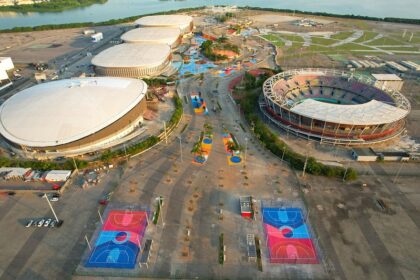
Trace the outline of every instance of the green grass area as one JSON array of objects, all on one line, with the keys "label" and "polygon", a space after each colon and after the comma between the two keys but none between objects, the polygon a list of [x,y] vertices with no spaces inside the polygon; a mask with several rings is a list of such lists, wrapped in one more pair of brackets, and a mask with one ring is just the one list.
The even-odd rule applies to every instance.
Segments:
[{"label": "green grass area", "polygon": [[303,42],[294,42],[293,41],[292,46],[286,47],[286,50],[289,52],[295,52],[301,49],[303,45]]},{"label": "green grass area", "polygon": [[419,47],[413,46],[401,46],[397,47],[393,46],[387,46],[385,47],[380,47],[380,49],[392,51],[420,51],[420,45]]},{"label": "green grass area", "polygon": [[267,34],[269,35],[264,35],[260,36],[267,40],[271,42],[273,44],[278,47],[282,47],[285,46],[285,42],[281,40],[278,36],[271,34]]},{"label": "green grass area", "polygon": [[399,40],[388,37],[385,36],[385,37],[380,38],[375,40],[368,43],[366,44],[369,45],[374,46],[391,45],[403,45],[406,43]]},{"label": "green grass area", "polygon": [[303,37],[299,36],[300,35],[286,34],[279,34],[280,37],[293,42],[302,42],[303,44],[304,40]]},{"label": "green grass area", "polygon": [[316,44],[324,46],[328,46],[338,42],[338,41],[331,39],[321,37],[317,37],[313,36],[311,38],[311,42],[314,44]]},{"label": "green grass area", "polygon": [[346,44],[340,45],[335,48],[336,51],[346,51],[363,50],[375,50],[367,46],[359,45],[361,44],[352,43],[348,43]]},{"label": "green grass area", "polygon": [[265,35],[262,35],[260,36],[267,40],[272,42],[273,41],[278,41],[279,39],[279,37],[273,34],[269,34]]},{"label": "green grass area", "polygon": [[364,33],[361,37],[356,40],[352,41],[355,43],[361,43],[372,39],[376,37],[379,34],[376,32],[368,31],[364,31]]},{"label": "green grass area", "polygon": [[304,52],[327,52],[331,50],[333,50],[333,48],[329,48],[325,46],[315,45],[311,45],[307,47],[302,48]]},{"label": "green grass area", "polygon": [[354,32],[352,31],[342,31],[344,32],[340,32],[331,36],[332,39],[341,40],[347,39],[348,38],[352,35],[353,35]]},{"label": "green grass area", "polygon": [[[392,38],[396,40],[402,41],[411,44],[420,44],[420,32],[413,32],[413,36],[412,39],[411,36],[412,32],[406,32],[405,36],[403,38],[402,36],[403,32],[399,33],[395,33],[388,35]],[[411,41],[410,42],[410,37],[411,39]]]}]

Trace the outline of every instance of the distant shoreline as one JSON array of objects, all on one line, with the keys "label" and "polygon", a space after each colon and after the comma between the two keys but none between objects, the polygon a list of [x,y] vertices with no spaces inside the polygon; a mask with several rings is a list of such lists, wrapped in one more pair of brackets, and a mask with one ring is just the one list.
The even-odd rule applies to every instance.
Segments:
[{"label": "distant shoreline", "polygon": [[[29,27],[16,27],[9,29],[0,30],[1,33],[24,32],[52,30],[63,29],[87,27],[116,25],[117,24],[132,22],[138,18],[143,16],[167,14],[171,14],[183,12],[189,12],[203,9],[207,6],[199,6],[201,7],[188,8],[184,8],[176,10],[165,11],[154,13],[145,14],[116,19],[112,19],[100,22],[85,22],[61,24],[52,24]],[[313,12],[296,10],[286,9],[265,8],[245,6],[237,8],[239,9],[246,10],[252,10],[287,13],[291,13],[303,15],[321,16],[328,17],[351,19],[356,19],[372,21],[378,21],[394,23],[399,23],[420,25],[420,19],[395,18],[389,17],[382,18],[356,15],[351,15],[335,14],[323,12]]]},{"label": "distant shoreline", "polygon": [[0,8],[0,12],[13,12],[22,13],[37,12],[42,13],[55,12],[59,12],[79,8],[86,7],[95,4],[104,4],[109,0],[55,0],[54,2],[48,1],[50,2],[45,2],[33,4],[2,6]]}]

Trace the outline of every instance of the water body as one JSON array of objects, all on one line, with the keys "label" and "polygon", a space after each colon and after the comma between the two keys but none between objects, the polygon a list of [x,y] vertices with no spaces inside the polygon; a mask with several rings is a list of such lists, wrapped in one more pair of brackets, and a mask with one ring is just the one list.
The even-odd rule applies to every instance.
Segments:
[{"label": "water body", "polygon": [[253,6],[269,8],[294,9],[299,10],[317,12],[325,12],[339,14],[351,14],[367,16],[382,17],[419,18],[420,4],[420,0],[354,0],[350,1],[342,0],[234,0],[187,0],[181,1],[170,0],[166,1],[152,0],[109,0],[104,4],[97,4],[84,8],[76,9],[54,13],[28,13],[24,14],[11,12],[0,12],[0,29],[10,28],[24,26],[33,26],[49,24],[55,24],[79,22],[97,22],[157,12],[207,5],[224,5]]}]

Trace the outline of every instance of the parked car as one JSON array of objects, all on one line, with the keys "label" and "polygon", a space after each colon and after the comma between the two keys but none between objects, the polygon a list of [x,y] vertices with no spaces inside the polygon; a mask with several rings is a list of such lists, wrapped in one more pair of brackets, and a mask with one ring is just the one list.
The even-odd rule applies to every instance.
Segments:
[{"label": "parked car", "polygon": [[38,227],[42,227],[43,223],[44,225],[45,219],[40,219],[37,224]]},{"label": "parked car", "polygon": [[102,199],[99,200],[99,204],[103,205],[107,205],[111,198],[113,194],[113,192],[109,192],[109,193],[105,195]]},{"label": "parked car", "polygon": [[30,227],[34,224],[34,220],[30,220],[26,225],[25,227]]},{"label": "parked car", "polygon": [[44,222],[43,226],[46,227],[48,227],[52,221],[51,217],[50,219],[48,219]]},{"label": "parked car", "polygon": [[54,190],[59,190],[61,187],[59,185],[55,184],[52,186],[53,191]]},{"label": "parked car", "polygon": [[56,226],[57,222],[58,221],[54,219],[54,221],[53,219],[49,225],[52,229],[53,228]]},{"label": "parked car", "polygon": [[55,194],[51,195],[53,196],[50,196],[49,200],[53,202],[55,202],[59,200],[59,195]]}]

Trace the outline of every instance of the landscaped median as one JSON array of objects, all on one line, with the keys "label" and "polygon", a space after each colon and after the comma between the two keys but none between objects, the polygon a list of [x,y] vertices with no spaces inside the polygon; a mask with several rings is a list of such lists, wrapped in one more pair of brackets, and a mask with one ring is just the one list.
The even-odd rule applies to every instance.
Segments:
[{"label": "landscaped median", "polygon": [[174,94],[173,100],[175,107],[175,109],[172,115],[170,120],[168,121],[166,129],[166,134],[164,130],[160,135],[156,136],[150,136],[146,139],[141,142],[132,145],[124,148],[112,151],[110,150],[103,152],[100,158],[101,161],[108,162],[113,159],[121,158],[126,156],[131,156],[136,155],[154,146],[159,143],[164,139],[166,135],[173,131],[178,124],[181,120],[183,112],[183,108],[182,101],[180,97]]},{"label": "landscaped median", "polygon": [[[256,113],[256,104],[258,104],[258,93],[248,93],[243,96],[240,102],[241,109],[243,110],[246,120],[250,123],[253,128],[255,136],[260,140],[261,144],[277,156],[280,157],[289,163],[291,167],[297,170],[303,170],[305,163],[306,157],[293,151],[286,143],[279,139],[279,137],[271,131],[267,125],[260,119]],[[343,180],[353,180],[357,178],[357,174],[355,170],[351,168],[346,169],[342,167],[325,165],[319,162],[314,157],[308,157],[305,171],[310,174],[331,177],[345,178]]]}]

